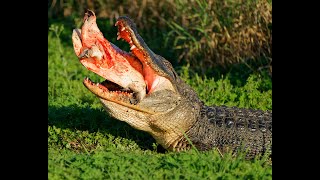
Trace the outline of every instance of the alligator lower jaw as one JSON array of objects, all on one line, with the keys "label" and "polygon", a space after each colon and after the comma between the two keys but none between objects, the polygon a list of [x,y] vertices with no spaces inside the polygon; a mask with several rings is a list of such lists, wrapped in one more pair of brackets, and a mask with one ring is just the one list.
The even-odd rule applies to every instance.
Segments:
[{"label": "alligator lower jaw", "polygon": [[86,77],[83,82],[83,83],[87,89],[88,89],[93,93],[99,97],[103,99],[114,101],[118,101],[120,100],[124,102],[130,103],[130,99],[132,99],[134,98],[133,93],[133,91],[125,89],[124,89],[118,85],[110,81],[106,80],[100,83],[95,83],[92,81],[87,77]]},{"label": "alligator lower jaw", "polygon": [[83,81],[84,86],[94,94],[100,98],[101,99],[113,102],[138,111],[143,112],[150,114],[154,114],[154,112],[146,110],[147,109],[142,108],[138,105],[134,105],[137,100],[135,96],[133,91],[129,89],[124,89],[120,86],[110,81],[106,80],[100,83],[95,83],[91,81],[87,76]]}]

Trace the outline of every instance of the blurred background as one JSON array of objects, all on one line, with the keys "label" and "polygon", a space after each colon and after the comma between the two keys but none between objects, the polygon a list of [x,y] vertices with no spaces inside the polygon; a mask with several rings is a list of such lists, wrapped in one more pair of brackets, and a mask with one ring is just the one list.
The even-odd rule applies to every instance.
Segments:
[{"label": "blurred background", "polygon": [[[72,29],[81,27],[83,15],[86,9],[90,9],[96,12],[98,25],[106,38],[112,42],[116,42],[116,29],[114,25],[116,18],[123,15],[131,17],[137,25],[139,33],[153,51],[169,60],[176,68],[187,65],[189,69],[203,75],[216,75],[220,76],[223,73],[229,72],[233,69],[237,69],[238,74],[241,75],[256,72],[261,73],[265,73],[272,77],[272,0],[138,0],[134,1],[124,0],[48,0],[48,29],[53,30],[52,24],[61,24],[64,28],[60,36],[62,42],[71,45],[71,35]],[[128,45],[122,42],[120,42],[116,45],[123,49],[128,50]]]}]

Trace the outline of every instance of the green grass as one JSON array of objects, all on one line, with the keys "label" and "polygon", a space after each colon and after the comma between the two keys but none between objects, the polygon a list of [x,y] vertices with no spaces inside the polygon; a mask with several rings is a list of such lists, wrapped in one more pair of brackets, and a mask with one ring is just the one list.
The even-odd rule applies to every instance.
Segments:
[{"label": "green grass", "polygon": [[[89,76],[94,82],[102,79],[82,66],[78,61],[74,53],[71,40],[71,26],[65,26],[60,35],[50,30],[48,34],[48,179],[55,179],[272,179],[272,166],[268,160],[264,159],[245,160],[243,155],[232,157],[227,154],[222,157],[216,150],[205,152],[190,151],[181,153],[167,152],[160,147],[150,135],[132,128],[127,124],[111,118],[106,114],[96,97],[83,86],[82,81],[85,76]],[[269,76],[263,74],[251,73],[245,75],[240,71],[231,71],[218,76],[202,77],[195,72],[189,71],[189,66],[175,67],[181,77],[197,91],[201,99],[208,105],[221,105],[245,107],[265,110],[272,109],[272,82]],[[115,34],[108,35],[113,37],[111,41],[117,44],[114,40]]]}]

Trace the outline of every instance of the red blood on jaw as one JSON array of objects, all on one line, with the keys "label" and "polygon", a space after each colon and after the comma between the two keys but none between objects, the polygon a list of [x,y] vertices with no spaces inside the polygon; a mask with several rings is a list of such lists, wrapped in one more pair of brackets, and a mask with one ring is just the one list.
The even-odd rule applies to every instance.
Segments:
[{"label": "red blood on jaw", "polygon": [[153,83],[157,76],[155,72],[147,63],[145,58],[146,58],[144,54],[140,49],[136,48],[135,47],[132,51],[138,59],[142,62],[143,66],[143,73],[142,73],[144,77],[145,81],[147,85],[148,93],[151,93],[152,91],[152,89],[151,88]]},{"label": "red blood on jaw", "polygon": [[[96,18],[93,12],[88,18],[86,15],[85,19],[86,19],[81,29],[81,34],[79,34],[81,41],[79,41],[79,37],[76,37],[76,34],[73,35],[73,41],[76,54],[80,54],[84,53],[88,54],[84,58],[80,57],[80,62],[87,68],[91,71],[112,82],[115,83],[124,88],[128,88],[135,92],[142,94],[142,99],[145,94],[146,90],[145,91],[146,86],[142,74],[142,66],[140,62],[136,59],[136,64],[134,58],[135,57],[129,58],[126,57],[133,56],[128,53],[124,55],[126,52],[121,51],[121,50],[104,38],[98,27],[96,23]],[[84,52],[90,50],[90,53]],[[79,52],[80,46],[81,48]]]},{"label": "red blood on jaw", "polygon": [[114,52],[112,47],[111,46],[110,42],[106,41],[103,37],[103,39],[98,39],[99,43],[98,43],[104,51],[102,51],[104,57],[100,63],[101,63],[102,67],[107,68],[111,68],[114,64],[114,62],[112,58],[111,57],[111,56]]},{"label": "red blood on jaw", "polygon": [[[122,38],[127,42],[130,44],[131,47],[132,44],[131,37],[129,32],[124,26],[122,22],[123,21],[117,21],[118,31],[119,34],[121,38]],[[131,44],[130,43],[131,41]]]},{"label": "red blood on jaw", "polygon": [[143,72],[145,81],[147,85],[148,93],[148,94],[153,92],[155,85],[154,86],[155,80],[156,80],[158,76],[153,69],[149,66],[144,66]]},{"label": "red blood on jaw", "polygon": [[127,54],[129,53],[124,53],[120,51],[118,52],[121,53],[126,59],[135,70],[136,70],[141,74],[143,74],[142,65],[140,61],[135,57],[131,55]]},{"label": "red blood on jaw", "polygon": [[129,43],[131,40],[131,38],[129,32],[126,30],[121,31],[120,29],[120,35],[125,41]]},{"label": "red blood on jaw", "polygon": [[[122,21],[120,20],[121,21],[117,21],[116,24],[118,26],[118,30],[119,36],[127,42],[130,46],[130,48],[133,54],[138,58],[143,65],[143,67],[142,71],[141,71],[143,76],[147,86],[148,93],[150,93],[155,89],[152,89],[156,87],[156,85],[152,83],[154,83],[158,76],[154,70],[149,66],[147,62],[145,53],[135,45],[134,44],[131,37],[130,33],[124,26]],[[131,47],[135,46],[134,47],[132,50]]]}]

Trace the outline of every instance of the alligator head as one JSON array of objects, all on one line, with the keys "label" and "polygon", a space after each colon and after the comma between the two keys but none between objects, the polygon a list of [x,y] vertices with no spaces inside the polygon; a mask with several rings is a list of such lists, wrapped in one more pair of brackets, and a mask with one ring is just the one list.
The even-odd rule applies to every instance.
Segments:
[{"label": "alligator head", "polygon": [[119,17],[114,25],[118,27],[117,40],[122,39],[128,43],[130,47],[130,52],[124,51],[104,38],[96,23],[96,17],[93,11],[88,10],[85,14],[83,24],[81,29],[74,29],[72,36],[74,50],[80,61],[87,69],[106,79],[106,80],[100,83],[94,83],[89,78],[85,78],[83,82],[86,88],[98,97],[101,101],[106,111],[115,118],[128,123],[134,128],[150,133],[156,140],[160,144],[165,148],[171,150],[181,150],[186,148],[186,143],[181,143],[185,132],[188,131],[198,118],[201,104],[195,92],[179,78],[169,61],[154,53],[147,45],[138,33],[135,25],[132,20],[127,17]]}]

